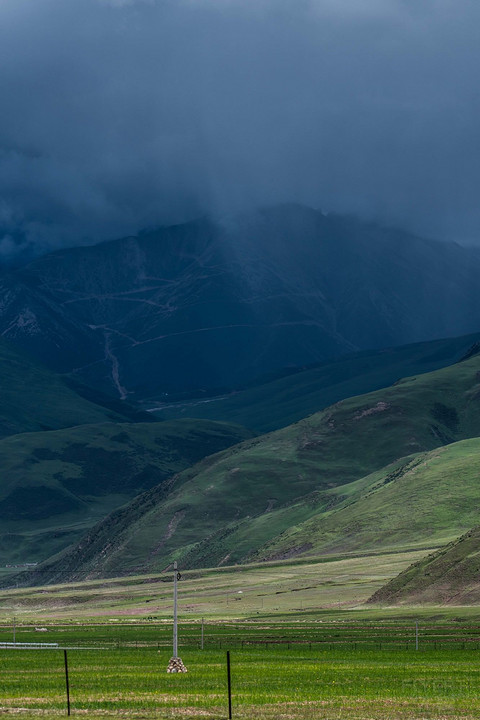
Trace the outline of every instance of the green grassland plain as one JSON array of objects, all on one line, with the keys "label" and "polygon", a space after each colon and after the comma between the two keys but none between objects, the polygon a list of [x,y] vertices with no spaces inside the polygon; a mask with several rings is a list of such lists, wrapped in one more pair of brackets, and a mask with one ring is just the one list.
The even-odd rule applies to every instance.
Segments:
[{"label": "green grassland plain", "polygon": [[[480,700],[478,694],[479,669],[473,658],[476,651],[440,650],[417,653],[412,650],[325,650],[282,646],[273,650],[238,648],[232,651],[232,714],[234,718],[296,720],[320,718],[358,720],[412,720],[418,718],[473,720],[480,713]],[[91,719],[103,717],[174,718],[210,718],[218,720],[228,717],[225,652],[221,650],[188,650],[183,657],[189,671],[181,675],[167,675],[168,653],[149,648],[111,650],[69,650],[69,658],[72,715]],[[62,651],[3,651],[1,656],[2,694],[0,713],[25,718],[58,717],[66,714],[65,686]]]},{"label": "green grassland plain", "polygon": [[[180,586],[180,605],[184,618],[200,618],[231,619],[239,617],[289,617],[297,612],[314,613],[352,609],[364,603],[375,590],[425,554],[425,549],[381,554],[344,555],[200,570],[183,570]],[[0,621],[16,615],[29,621],[42,622],[46,619],[109,617],[145,617],[155,615],[162,618],[171,617],[171,572],[157,574],[87,581],[66,585],[51,585],[40,588],[14,588],[0,591]]]},{"label": "green grassland plain", "polygon": [[[364,605],[371,593],[426,552],[412,551],[326,557],[183,572],[179,584],[180,654],[189,671],[184,675],[168,675],[165,670],[171,654],[172,620],[172,573],[32,588],[14,588],[0,592],[0,643],[13,642],[14,623],[17,649],[0,649],[0,714],[25,718],[56,718],[66,714],[63,648],[67,648],[72,714],[87,718],[228,718],[226,651],[231,651],[233,718],[297,720],[320,718],[355,720],[413,720],[418,718],[472,720],[480,715],[480,608],[424,607],[381,608]],[[59,643],[53,650],[21,649],[20,643]],[[416,620],[419,624],[419,651],[415,649]],[[201,646],[201,617],[204,621],[204,650]]]}]

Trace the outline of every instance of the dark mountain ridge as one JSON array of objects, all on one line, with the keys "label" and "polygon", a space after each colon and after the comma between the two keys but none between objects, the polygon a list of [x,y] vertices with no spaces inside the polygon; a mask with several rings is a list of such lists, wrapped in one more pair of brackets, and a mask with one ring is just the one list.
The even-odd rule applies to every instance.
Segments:
[{"label": "dark mountain ridge", "polygon": [[472,357],[480,351],[480,332],[472,335],[444,339],[346,355],[329,362],[316,365],[246,389],[214,397],[191,399],[185,402],[176,402],[173,397],[145,400],[141,405],[149,410],[149,414],[159,419],[194,417],[237,423],[250,428],[259,433],[266,433],[294,423],[343,399],[367,393],[391,385],[400,378],[423,374]]},{"label": "dark mountain ridge", "polygon": [[88,423],[137,421],[146,422],[151,420],[151,414],[142,412],[126,403],[112,402],[112,397],[105,397],[78,384],[74,386],[58,375],[35,361],[0,337],[0,438],[19,433],[56,430]]},{"label": "dark mountain ridge", "polygon": [[217,387],[232,388],[274,371],[327,360],[354,351],[476,332],[480,326],[480,250],[429,240],[297,206],[284,206],[260,211],[220,225],[205,219],[92,246],[57,251],[0,278],[0,332],[54,369],[73,373],[76,379],[121,398],[140,398],[159,393],[210,391]]}]

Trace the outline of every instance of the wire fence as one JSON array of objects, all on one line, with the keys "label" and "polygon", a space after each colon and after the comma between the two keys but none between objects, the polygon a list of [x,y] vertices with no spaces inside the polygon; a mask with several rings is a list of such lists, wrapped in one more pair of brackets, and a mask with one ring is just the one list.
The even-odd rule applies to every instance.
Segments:
[{"label": "wire fence", "polygon": [[[480,650],[480,624],[433,622],[377,622],[373,623],[347,622],[293,623],[288,626],[260,623],[207,622],[191,621],[179,625],[179,641],[182,647],[220,650],[234,648],[255,648],[268,650],[276,647],[289,650],[294,648],[334,650],[340,648],[345,650],[368,649],[434,649],[447,648]],[[151,621],[136,624],[112,625],[96,623],[52,625],[47,628],[49,642],[39,642],[35,628],[27,625],[16,625],[15,629],[7,625],[0,626],[0,649],[38,647],[50,648],[79,647],[120,649],[145,648],[166,649],[172,647],[172,634],[171,623]]]}]

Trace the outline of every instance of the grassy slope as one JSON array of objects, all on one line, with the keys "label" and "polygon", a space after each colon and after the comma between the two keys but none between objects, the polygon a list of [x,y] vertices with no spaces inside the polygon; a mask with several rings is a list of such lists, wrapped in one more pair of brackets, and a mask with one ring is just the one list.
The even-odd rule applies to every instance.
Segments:
[{"label": "grassy slope", "polygon": [[346,499],[329,512],[317,514],[297,526],[293,526],[257,553],[257,557],[280,557],[295,547],[310,546],[309,552],[341,552],[380,548],[408,546],[437,546],[457,537],[477,521],[480,490],[478,479],[480,472],[480,438],[474,438],[405,458],[342,489],[348,493]]},{"label": "grassy slope", "polygon": [[[436,604],[471,605],[480,603],[480,527],[477,526],[453,542],[409,567],[373,595],[371,602],[386,604]],[[479,472],[478,462],[476,470],[477,483]],[[478,522],[478,511],[474,520]],[[479,507],[477,501],[474,507]]]},{"label": "grassy slope", "polygon": [[[163,486],[135,500],[132,505],[111,516],[91,533],[72,553],[64,557],[58,567],[116,573],[162,568],[175,557],[190,567],[242,561],[288,528],[322,511],[327,511],[353,489],[345,486],[405,456],[430,450],[457,440],[480,435],[480,356],[436,372],[402,381],[387,389],[344,401],[295,425],[247,442],[205,460],[174,478],[167,494]],[[416,542],[428,542],[428,522],[423,536]],[[311,547],[297,548],[296,552],[309,551]]]},{"label": "grassy slope", "polygon": [[392,384],[400,378],[428,372],[441,368],[461,358],[473,344],[480,339],[480,334],[461,337],[431,341],[371,352],[356,353],[325,364],[225,396],[174,404],[147,402],[143,403],[145,408],[158,408],[154,414],[163,419],[194,417],[234,422],[252,428],[261,434],[289,425],[342,399],[374,391]]},{"label": "grassy slope", "polygon": [[67,386],[61,377],[31,360],[0,338],[0,438],[23,432],[58,429],[86,423],[104,422],[110,420],[122,421],[125,417],[122,413],[99,405],[83,397]]},{"label": "grassy slope", "polygon": [[0,465],[2,472],[0,483],[0,564],[37,561],[45,558],[77,539],[87,528],[141,491],[163,482],[174,473],[184,469],[210,453],[217,452],[250,436],[250,432],[238,426],[199,420],[185,420],[160,423],[133,424],[111,423],[87,425],[56,431],[20,434],[0,440]]}]

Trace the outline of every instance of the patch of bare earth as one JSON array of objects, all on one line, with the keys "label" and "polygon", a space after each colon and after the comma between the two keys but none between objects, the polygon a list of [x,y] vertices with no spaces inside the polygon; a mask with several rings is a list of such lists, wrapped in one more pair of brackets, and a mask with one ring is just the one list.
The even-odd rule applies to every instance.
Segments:
[{"label": "patch of bare earth", "polygon": [[389,409],[390,409],[391,405],[385,402],[380,401],[373,407],[368,408],[362,411],[357,412],[353,417],[354,420],[359,420],[365,417],[373,415],[379,413],[384,412]]},{"label": "patch of bare earth", "polygon": [[152,556],[156,555],[162,548],[168,540],[172,537],[185,514],[184,510],[180,511],[177,511],[171,519],[168,525],[165,533],[158,544],[153,549],[150,554]]}]

